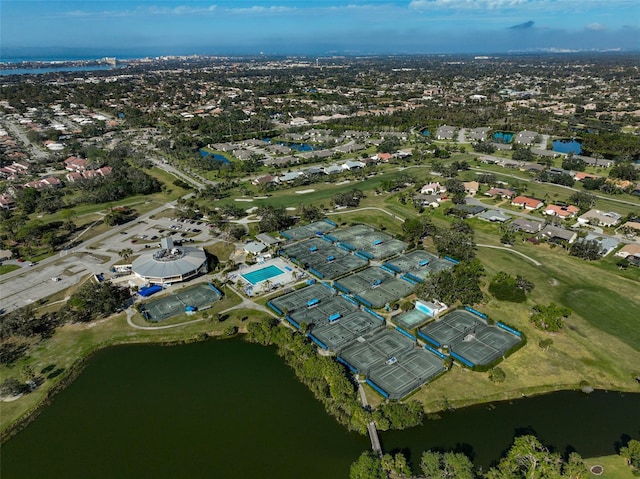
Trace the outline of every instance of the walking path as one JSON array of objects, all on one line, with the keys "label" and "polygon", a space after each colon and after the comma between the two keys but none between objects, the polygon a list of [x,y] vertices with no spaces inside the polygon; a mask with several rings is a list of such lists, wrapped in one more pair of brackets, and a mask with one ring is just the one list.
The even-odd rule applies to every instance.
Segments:
[{"label": "walking path", "polygon": [[[377,431],[374,421],[370,421],[367,426],[368,433],[371,441],[372,446],[372,450],[381,457],[383,453],[381,445]],[[363,407],[367,409],[368,405],[366,395],[361,383],[358,384],[358,389],[362,404]]]},{"label": "walking path", "polygon": [[507,247],[490,245],[484,244],[477,244],[478,247],[482,247],[494,249],[498,249],[505,250],[518,255],[528,260],[537,266],[542,266],[542,263],[526,255],[525,254],[515,250]]}]

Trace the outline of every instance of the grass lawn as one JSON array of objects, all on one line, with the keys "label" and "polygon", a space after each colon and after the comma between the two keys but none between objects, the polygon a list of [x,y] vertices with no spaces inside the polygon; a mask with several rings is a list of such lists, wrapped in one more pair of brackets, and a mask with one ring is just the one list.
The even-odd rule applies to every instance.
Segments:
[{"label": "grass lawn", "polygon": [[0,266],[0,275],[8,273],[12,271],[17,270],[21,268],[20,266],[11,264],[5,265],[4,264]]},{"label": "grass lawn", "polygon": [[205,251],[210,254],[217,257],[220,262],[226,262],[235,250],[235,244],[223,241],[220,241],[211,245],[204,247]]},{"label": "grass lawn", "polygon": [[[137,343],[166,343],[199,340],[206,336],[221,336],[226,327],[237,326],[241,333],[249,322],[261,320],[266,314],[259,311],[239,309],[227,315],[222,322],[204,321],[175,328],[159,330],[140,330],[132,328],[128,325],[124,313],[86,324],[70,324],[60,327],[51,338],[38,344],[30,350],[28,356],[22,359],[10,368],[6,366],[0,366],[0,376],[7,378],[14,377],[24,381],[22,370],[24,366],[30,366],[36,374],[40,374],[42,370],[55,372],[54,376],[49,372],[41,373],[46,378],[43,385],[35,391],[14,401],[2,403],[2,414],[0,418],[0,431],[4,431],[12,424],[36,408],[47,396],[52,387],[60,383],[70,371],[80,369],[84,359],[98,349],[118,344]],[[239,303],[240,299],[234,294],[228,292],[228,296],[219,302],[209,313],[223,310]],[[202,317],[197,314],[192,319]]]},{"label": "grass lawn", "polygon": [[584,459],[588,469],[595,465],[599,465],[603,467],[603,472],[600,476],[596,476],[590,473],[588,476],[593,478],[597,477],[603,479],[632,479],[639,476],[634,476],[630,467],[626,463],[624,459],[617,455],[612,455],[610,456],[606,456]]},{"label": "grass lawn", "polygon": [[[72,208],[75,213],[76,218],[75,222],[79,225],[89,223],[83,217],[106,211],[113,207],[120,206],[125,206],[134,207],[140,215],[155,208],[160,205],[174,200],[189,193],[190,190],[184,189],[173,184],[176,178],[169,173],[156,167],[144,171],[149,175],[156,178],[164,184],[166,188],[162,192],[146,195],[131,196],[117,201],[97,204],[89,203],[77,205]],[[47,222],[64,220],[67,209],[65,209],[49,215],[43,215],[40,219],[38,214],[31,215],[32,219],[39,219]],[[90,219],[92,220],[99,219],[95,215]]]},{"label": "grass lawn", "polygon": [[[633,378],[640,373],[640,315],[636,314],[640,309],[637,281],[627,279],[598,266],[569,256],[566,252],[543,245],[520,244],[513,248],[543,263],[540,267],[508,251],[478,247],[478,255],[486,269],[485,283],[500,270],[521,275],[535,283],[535,288],[526,303],[520,304],[497,301],[486,293],[486,303],[477,307],[495,320],[501,320],[524,332],[528,339],[527,345],[499,365],[507,375],[505,383],[495,384],[489,381],[487,373],[479,373],[458,367],[421,389],[412,397],[423,402],[428,413],[450,406],[458,407],[479,402],[508,399],[562,389],[578,388],[581,381],[585,381],[595,388],[637,391],[637,384]],[[551,302],[570,307],[573,311],[562,332],[551,334],[536,330],[529,320],[531,308],[536,303],[547,304]],[[476,239],[478,243],[498,244],[496,236],[484,231],[476,231]],[[553,344],[546,352],[537,345],[544,338],[552,338]]]}]

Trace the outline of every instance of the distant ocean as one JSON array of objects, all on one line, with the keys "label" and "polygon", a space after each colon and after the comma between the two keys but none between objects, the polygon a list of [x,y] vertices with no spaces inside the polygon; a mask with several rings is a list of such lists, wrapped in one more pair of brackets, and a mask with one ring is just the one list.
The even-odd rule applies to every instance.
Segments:
[{"label": "distant ocean", "polygon": [[0,76],[35,74],[43,74],[57,72],[87,71],[94,71],[109,70],[121,68],[117,66],[103,65],[93,65],[89,66],[52,66],[40,68],[17,68],[5,69],[0,66]]}]

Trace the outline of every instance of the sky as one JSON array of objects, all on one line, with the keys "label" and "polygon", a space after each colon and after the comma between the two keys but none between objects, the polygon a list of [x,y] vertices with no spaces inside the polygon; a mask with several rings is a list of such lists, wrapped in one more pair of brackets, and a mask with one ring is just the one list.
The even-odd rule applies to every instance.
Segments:
[{"label": "sky", "polygon": [[77,1],[55,0],[3,0],[0,4],[0,57],[4,60],[20,57],[57,56],[147,56],[187,54],[297,54],[320,55],[326,54],[495,53],[531,51],[620,50],[640,50],[640,0],[280,0],[192,0],[91,0]]}]

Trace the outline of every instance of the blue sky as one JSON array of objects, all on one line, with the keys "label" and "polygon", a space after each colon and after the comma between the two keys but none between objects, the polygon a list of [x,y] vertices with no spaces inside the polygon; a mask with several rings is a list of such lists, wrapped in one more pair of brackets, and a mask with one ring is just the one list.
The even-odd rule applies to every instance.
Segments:
[{"label": "blue sky", "polygon": [[400,1],[368,0],[250,0],[242,1],[220,0],[202,1],[176,0],[98,0],[68,1],[2,0],[0,14],[0,41],[2,58],[44,54],[48,52],[94,52],[117,55],[206,53],[211,54],[306,54],[344,53],[359,54],[392,53],[471,53],[537,50],[640,49],[640,0],[412,0]]}]

